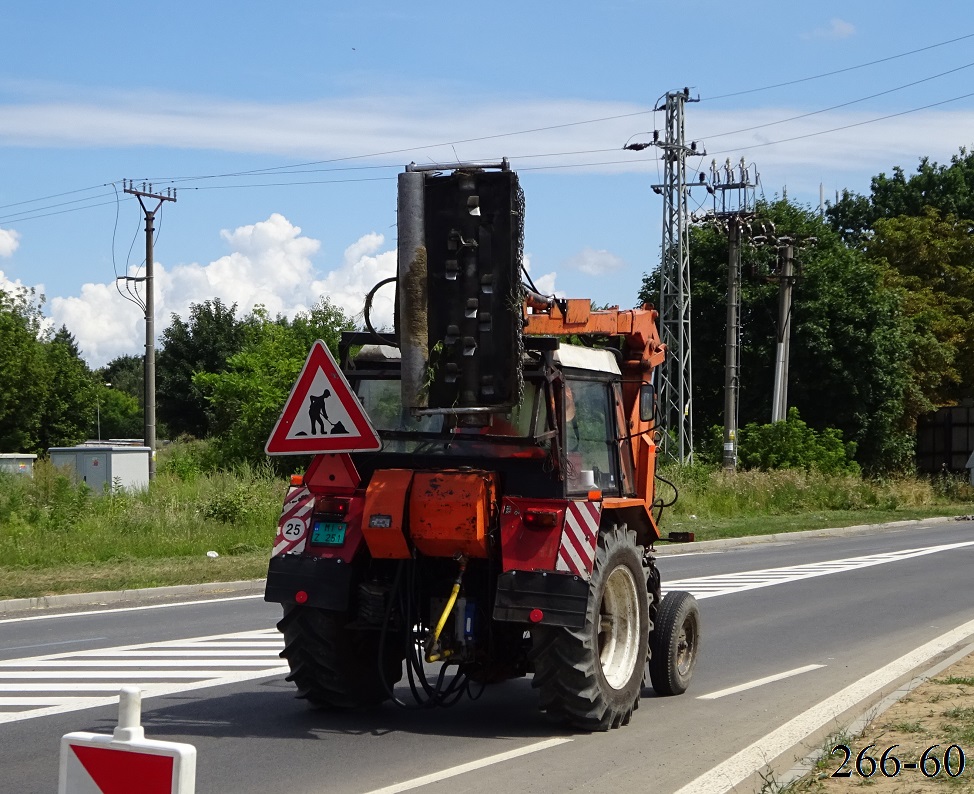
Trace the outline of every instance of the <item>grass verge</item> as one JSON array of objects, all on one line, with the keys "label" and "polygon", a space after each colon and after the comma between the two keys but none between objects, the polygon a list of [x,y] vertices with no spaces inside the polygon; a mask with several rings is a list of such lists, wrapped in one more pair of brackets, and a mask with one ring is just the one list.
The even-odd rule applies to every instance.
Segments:
[{"label": "grass verge", "polygon": [[[284,480],[267,468],[241,467],[231,472],[212,472],[199,462],[205,454],[204,441],[186,445],[175,444],[159,457],[159,472],[150,489],[135,493],[96,493],[40,460],[31,478],[0,473],[0,599],[257,578],[264,575],[286,486]],[[677,488],[681,498],[663,514],[662,531],[694,531],[697,541],[974,513],[974,487],[956,478],[868,480],[854,475],[825,475],[796,471],[744,471],[733,474],[698,466],[662,472],[671,485],[661,484],[657,495],[668,502]],[[208,559],[207,551],[216,551],[220,557]]]}]

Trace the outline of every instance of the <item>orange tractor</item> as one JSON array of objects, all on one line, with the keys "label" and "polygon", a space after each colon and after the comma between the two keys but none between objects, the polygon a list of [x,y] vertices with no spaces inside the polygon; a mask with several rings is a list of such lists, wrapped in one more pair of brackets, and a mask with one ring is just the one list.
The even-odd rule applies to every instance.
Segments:
[{"label": "orange tractor", "polygon": [[[284,652],[300,696],[322,707],[356,707],[391,700],[402,705],[449,705],[491,683],[532,673],[544,712],[574,727],[599,731],[628,724],[648,676],[657,694],[681,694],[689,683],[699,647],[699,611],[690,593],[663,593],[653,554],[662,504],[655,497],[657,437],[654,373],[665,357],[652,308],[592,310],[590,301],[547,298],[521,279],[524,198],[515,173],[503,163],[408,168],[399,179],[399,262],[395,334],[360,331],[342,337],[340,372],[319,373],[316,389],[327,383],[340,418],[316,445],[304,431],[295,434],[319,451],[304,475],[292,479],[269,566],[265,598],[283,605]],[[375,431],[375,444],[356,443],[350,430],[360,410]],[[346,387],[345,408],[336,401]]]}]

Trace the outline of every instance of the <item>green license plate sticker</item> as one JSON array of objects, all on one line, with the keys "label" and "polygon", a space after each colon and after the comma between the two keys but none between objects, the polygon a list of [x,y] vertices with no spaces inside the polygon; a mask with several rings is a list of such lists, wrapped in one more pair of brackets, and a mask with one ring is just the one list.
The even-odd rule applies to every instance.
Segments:
[{"label": "green license plate sticker", "polygon": [[343,522],[314,521],[311,540],[311,545],[330,546],[343,546],[345,539],[347,524]]}]

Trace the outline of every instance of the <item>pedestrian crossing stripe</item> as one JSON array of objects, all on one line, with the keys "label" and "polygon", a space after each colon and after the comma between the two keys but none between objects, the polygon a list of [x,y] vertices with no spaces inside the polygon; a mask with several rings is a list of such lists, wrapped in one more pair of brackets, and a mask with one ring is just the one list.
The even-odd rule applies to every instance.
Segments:
[{"label": "pedestrian crossing stripe", "polygon": [[0,724],[118,703],[118,691],[124,685],[138,685],[143,692],[143,699],[285,674],[289,668],[278,658],[284,641],[275,629],[261,630],[52,654],[0,661]]}]

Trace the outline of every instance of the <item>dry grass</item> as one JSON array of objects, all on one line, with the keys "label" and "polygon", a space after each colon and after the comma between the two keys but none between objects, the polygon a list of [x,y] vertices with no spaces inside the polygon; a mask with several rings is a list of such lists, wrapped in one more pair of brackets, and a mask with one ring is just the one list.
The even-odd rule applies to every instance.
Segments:
[{"label": "dry grass", "polygon": [[[828,748],[816,768],[804,778],[790,785],[767,789],[776,794],[796,794],[810,792],[825,794],[861,790],[884,794],[947,794],[974,792],[974,654],[959,661],[940,676],[921,685],[867,725],[861,736],[844,740],[852,752],[851,760],[842,770],[853,773],[847,778],[832,777],[845,757],[842,752],[829,756]],[[856,757],[870,745],[875,745],[866,753],[879,764],[884,753],[890,748],[886,769],[889,774],[895,770],[893,755],[900,761],[901,769],[894,775],[885,776],[879,767],[866,779],[856,771]],[[966,758],[964,771],[955,777],[948,775],[944,765],[944,753],[953,745],[950,754],[951,773],[960,771],[958,747]],[[920,770],[906,769],[903,764],[920,762],[926,752],[928,778]],[[864,760],[862,767],[867,773],[872,766]]]}]

